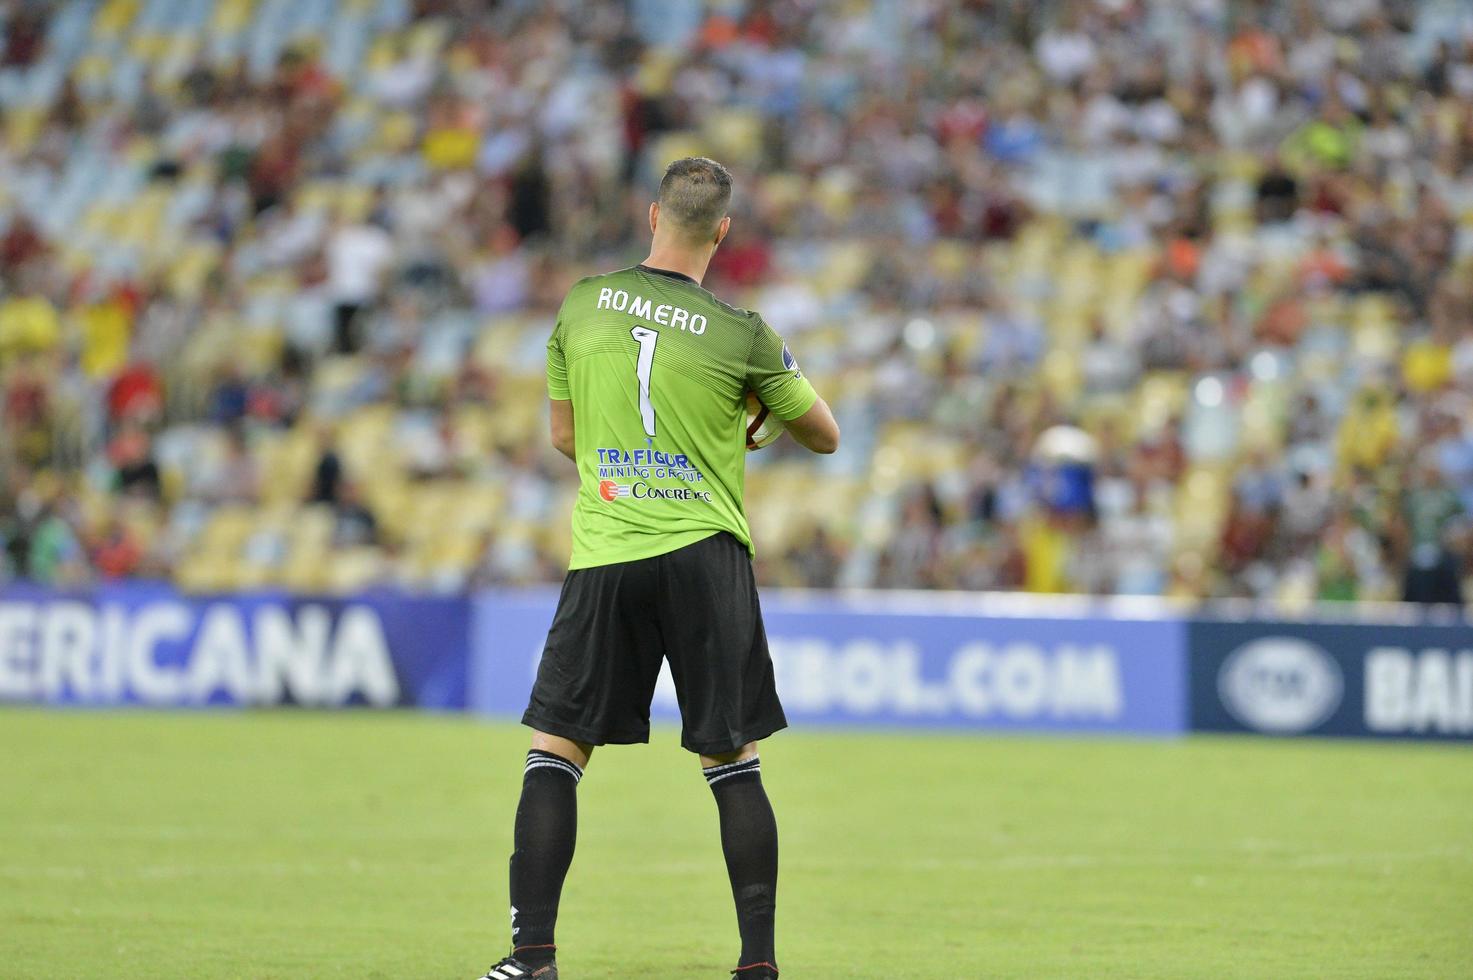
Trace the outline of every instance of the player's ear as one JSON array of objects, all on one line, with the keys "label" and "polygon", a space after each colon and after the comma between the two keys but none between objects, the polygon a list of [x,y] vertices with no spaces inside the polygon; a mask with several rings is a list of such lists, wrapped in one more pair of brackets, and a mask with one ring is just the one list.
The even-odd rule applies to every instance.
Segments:
[{"label": "player's ear", "polygon": [[731,218],[728,214],[722,218],[719,224],[716,232],[714,244],[719,246],[729,232]]},{"label": "player's ear", "polygon": [[649,225],[652,235],[656,230],[658,221],[659,207],[658,202],[652,202],[649,208]]}]

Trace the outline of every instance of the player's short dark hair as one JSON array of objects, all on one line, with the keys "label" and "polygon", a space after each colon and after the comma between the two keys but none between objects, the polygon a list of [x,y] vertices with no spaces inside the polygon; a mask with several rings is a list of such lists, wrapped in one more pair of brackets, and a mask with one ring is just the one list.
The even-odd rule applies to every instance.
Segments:
[{"label": "player's short dark hair", "polygon": [[672,162],[667,168],[660,184],[658,199],[661,217],[672,222],[693,238],[701,239],[714,234],[717,226],[727,212],[732,192],[731,173],[720,163],[705,157],[687,157]]}]

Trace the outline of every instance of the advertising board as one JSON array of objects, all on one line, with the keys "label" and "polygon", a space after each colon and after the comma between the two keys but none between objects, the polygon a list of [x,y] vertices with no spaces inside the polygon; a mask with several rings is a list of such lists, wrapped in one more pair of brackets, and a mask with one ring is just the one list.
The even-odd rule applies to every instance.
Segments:
[{"label": "advertising board", "polygon": [[[1034,616],[995,616],[920,600],[871,599],[863,601],[778,594],[764,599],[764,615],[780,693],[790,722],[891,727],[1166,734],[1182,731],[1185,725],[1184,625],[1180,621],[1092,617],[1051,619]],[[557,596],[550,591],[490,593],[477,600],[470,703],[476,711],[518,717],[524,708]],[[668,668],[657,686],[651,715],[668,719],[679,716]]]},{"label": "advertising board", "polygon": [[320,707],[409,705],[443,709],[464,708],[470,600],[369,592],[349,598],[306,598],[274,593],[187,597],[168,585],[132,583],[66,593],[18,585],[0,591],[0,701],[106,705],[135,704],[158,707],[295,704]]},{"label": "advertising board", "polygon": [[1246,731],[1277,735],[1326,735],[1473,740],[1473,628],[1463,625],[1360,623],[1232,622],[1199,619],[1189,625],[1191,712],[1192,729],[1211,731]]}]

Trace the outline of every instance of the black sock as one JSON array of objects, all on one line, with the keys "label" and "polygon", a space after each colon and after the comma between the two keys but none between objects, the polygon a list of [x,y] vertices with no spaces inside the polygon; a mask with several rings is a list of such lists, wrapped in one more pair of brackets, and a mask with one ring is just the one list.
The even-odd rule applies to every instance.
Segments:
[{"label": "black sock", "polygon": [[577,823],[576,788],[583,770],[572,762],[554,754],[535,749],[528,752],[522,792],[515,820],[514,850],[510,862],[510,889],[513,955],[530,966],[540,966],[555,959],[554,933],[561,890],[575,850]]},{"label": "black sock", "polygon": [[759,758],[754,758],[703,769],[718,806],[723,849],[733,892],[742,944],[739,968],[767,964],[776,969],[774,945],[775,899],[778,869],[778,838],[775,817],[761,781]]}]

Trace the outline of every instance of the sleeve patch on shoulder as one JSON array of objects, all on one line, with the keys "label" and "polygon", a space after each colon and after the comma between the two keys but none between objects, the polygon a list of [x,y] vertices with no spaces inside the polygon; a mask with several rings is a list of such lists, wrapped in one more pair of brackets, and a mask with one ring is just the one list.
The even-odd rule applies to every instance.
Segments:
[{"label": "sleeve patch on shoulder", "polygon": [[782,349],[782,361],[786,369],[793,371],[799,376],[801,376],[796,360],[790,352],[785,342]]}]

